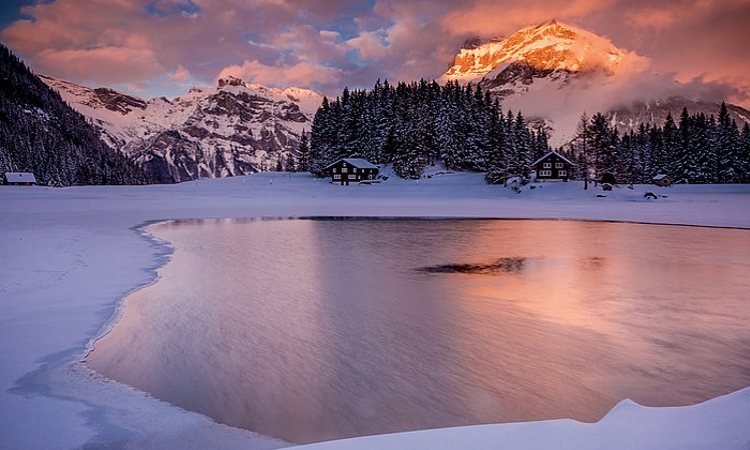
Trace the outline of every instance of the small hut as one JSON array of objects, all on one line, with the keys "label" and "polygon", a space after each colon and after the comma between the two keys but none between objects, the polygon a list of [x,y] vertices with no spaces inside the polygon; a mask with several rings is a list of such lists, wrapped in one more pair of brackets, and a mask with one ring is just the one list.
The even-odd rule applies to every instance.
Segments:
[{"label": "small hut", "polygon": [[653,183],[657,186],[663,187],[667,187],[671,186],[671,178],[668,176],[664,174],[659,174],[652,178]]},{"label": "small hut", "polygon": [[37,182],[33,173],[23,172],[5,172],[3,179],[4,184],[8,185],[21,186],[28,186],[35,185]]}]

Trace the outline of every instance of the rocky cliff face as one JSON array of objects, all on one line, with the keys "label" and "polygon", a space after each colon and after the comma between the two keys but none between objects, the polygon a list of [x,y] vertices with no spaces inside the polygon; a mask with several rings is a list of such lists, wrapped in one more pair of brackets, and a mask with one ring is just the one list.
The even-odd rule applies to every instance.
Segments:
[{"label": "rocky cliff face", "polygon": [[219,80],[218,88],[193,88],[187,95],[170,100],[163,97],[147,100],[106,88],[93,89],[48,77],[42,77],[47,84],[58,91],[67,102],[91,121],[100,131],[105,141],[112,147],[124,153],[152,173],[178,182],[203,177],[220,177],[241,175],[275,168],[278,161],[296,153],[302,131],[310,129],[312,119],[322,100],[322,95],[302,89],[292,88],[282,91],[258,85],[250,85],[235,77]]}]

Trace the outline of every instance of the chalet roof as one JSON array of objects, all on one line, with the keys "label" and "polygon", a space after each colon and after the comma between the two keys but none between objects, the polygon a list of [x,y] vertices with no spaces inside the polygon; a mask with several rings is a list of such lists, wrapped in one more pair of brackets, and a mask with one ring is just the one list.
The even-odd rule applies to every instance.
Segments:
[{"label": "chalet roof", "polygon": [[533,163],[532,162],[531,167],[535,166],[553,154],[558,156],[558,157],[566,162],[571,165],[576,165],[560,154],[554,151],[550,151],[550,152],[543,156]]},{"label": "chalet roof", "polygon": [[365,169],[377,169],[378,167],[365,159],[361,158],[343,158],[327,166],[326,169],[327,169],[339,163],[339,162],[344,161],[353,166],[358,168]]},{"label": "chalet roof", "polygon": [[5,178],[8,183],[36,183],[36,180],[34,174],[26,172],[5,172]]},{"label": "chalet roof", "polygon": [[668,175],[664,174],[660,174],[655,176],[654,176],[652,180],[655,181],[661,180],[665,178],[668,178]]}]

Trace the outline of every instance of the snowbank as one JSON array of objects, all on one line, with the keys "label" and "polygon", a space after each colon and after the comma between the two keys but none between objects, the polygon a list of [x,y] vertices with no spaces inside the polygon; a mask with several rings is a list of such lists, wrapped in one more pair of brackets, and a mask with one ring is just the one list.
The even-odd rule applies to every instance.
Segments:
[{"label": "snowbank", "polygon": [[[163,403],[146,394],[101,377],[80,364],[94,340],[115,323],[121,301],[129,292],[155,280],[155,269],[165,263],[171,251],[169,244],[148,238],[137,227],[155,221],[183,218],[293,216],[399,216],[532,218],[623,221],[750,228],[750,186],[693,186],[617,188],[605,194],[596,188],[585,192],[579,183],[552,183],[524,188],[520,194],[498,186],[485,186],[481,174],[435,173],[429,179],[406,181],[393,178],[381,184],[342,187],[301,174],[265,174],[255,176],[193,182],[167,186],[45,188],[0,186],[0,340],[0,449],[136,448],[141,449],[260,449],[284,447],[288,444],[215,423],[204,416]],[[312,448],[498,448],[506,444],[516,448],[686,448],[749,448],[750,436],[750,388],[702,404],[683,408],[643,408],[625,400],[596,425],[565,420],[522,424],[490,425],[418,432],[320,444]],[[658,194],[656,201],[644,198],[647,190]]]}]

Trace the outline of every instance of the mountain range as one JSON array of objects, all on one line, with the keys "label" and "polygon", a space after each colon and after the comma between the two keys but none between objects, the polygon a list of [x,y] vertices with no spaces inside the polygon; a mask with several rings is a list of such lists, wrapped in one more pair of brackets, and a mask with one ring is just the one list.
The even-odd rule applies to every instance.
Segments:
[{"label": "mountain range", "polygon": [[65,101],[91,121],[107,144],[123,153],[154,175],[177,182],[205,177],[221,177],[242,175],[273,169],[291,154],[296,154],[303,130],[310,130],[313,117],[322,100],[322,95],[308,90],[292,88],[283,91],[246,83],[239,78],[231,77],[218,80],[216,88],[192,88],[185,96],[169,99],[162,97],[146,100],[108,88],[90,88],[42,75],[42,80],[59,93]]},{"label": "mountain range", "polygon": [[[322,94],[299,88],[280,90],[247,83],[236,77],[220,79],[214,88],[192,88],[186,95],[172,99],[162,97],[146,100],[108,88],[90,88],[43,75],[42,80],[58,92],[66,102],[83,115],[99,130],[104,141],[136,162],[157,178],[181,181],[205,177],[233,176],[274,169],[287,158],[296,154],[303,130],[310,131],[313,118],[323,99]],[[647,59],[612,44],[609,40],[582,29],[553,21],[525,28],[504,39],[468,40],[438,82],[474,83],[499,100],[505,111],[522,112],[528,124],[545,129],[552,147],[561,147],[573,138],[582,114],[604,113],[622,133],[645,123],[662,125],[668,113],[677,118],[685,107],[692,113],[718,114],[721,102],[702,95],[697,86],[681,86],[668,76],[655,75],[649,71]],[[741,125],[750,120],[750,112],[738,106],[728,105],[730,116]]]},{"label": "mountain range", "polygon": [[0,176],[10,172],[32,172],[38,184],[54,186],[67,186],[79,184],[137,184],[165,181],[151,176],[121,153],[113,149],[102,141],[99,132],[80,114],[63,101],[58,93],[50,88],[28,69],[25,64],[6,47],[0,44]]}]

